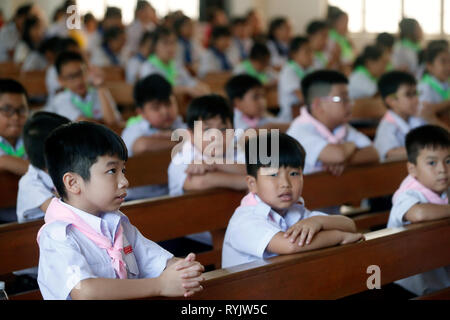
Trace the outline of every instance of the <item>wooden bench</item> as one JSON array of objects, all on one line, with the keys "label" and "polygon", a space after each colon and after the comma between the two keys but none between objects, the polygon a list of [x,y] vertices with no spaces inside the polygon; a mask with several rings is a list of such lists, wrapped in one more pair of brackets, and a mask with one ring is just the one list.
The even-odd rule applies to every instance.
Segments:
[{"label": "wooden bench", "polygon": [[17,198],[18,187],[19,179],[20,181],[20,176],[4,171],[0,171],[0,209],[4,208],[8,208],[15,207]]},{"label": "wooden bench", "polygon": [[367,268],[372,265],[379,266],[381,273],[381,285],[387,284],[400,279],[440,267],[450,265],[450,218],[421,224],[417,224],[398,229],[386,229],[377,232],[366,234],[367,241],[286,256],[282,256],[205,273],[204,290],[191,299],[200,300],[283,299],[337,299],[368,290],[367,281],[371,274],[367,274]]}]

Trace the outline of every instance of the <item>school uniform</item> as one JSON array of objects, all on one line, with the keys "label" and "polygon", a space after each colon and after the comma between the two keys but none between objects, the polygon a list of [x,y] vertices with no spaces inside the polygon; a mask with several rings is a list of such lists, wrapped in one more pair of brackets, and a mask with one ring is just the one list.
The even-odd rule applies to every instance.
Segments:
[{"label": "school uniform", "polygon": [[449,82],[443,82],[439,80],[435,77],[429,74],[425,74],[425,75],[421,80],[418,85],[419,96],[419,100],[422,104],[425,102],[433,104],[442,102],[450,99],[450,87]]},{"label": "school uniform", "polygon": [[331,54],[335,47],[339,45],[341,54],[340,55],[340,61],[344,64],[348,64],[352,63],[355,58],[354,50],[350,42],[347,37],[340,34],[332,28],[329,32],[329,37],[327,47],[327,51]]},{"label": "school uniform", "polygon": [[229,50],[228,50],[230,58],[233,62],[235,64],[248,59],[249,57],[250,51],[253,45],[253,40],[250,38],[242,39],[236,38],[238,37],[233,37],[231,43]]},{"label": "school uniform", "polygon": [[213,47],[211,47],[204,51],[201,56],[198,71],[198,77],[204,77],[207,73],[221,72],[232,71],[233,67],[233,63],[230,58],[228,52],[224,53],[219,51]]},{"label": "school uniform", "polygon": [[349,92],[349,97],[352,99],[370,98],[374,96],[378,91],[377,84],[377,79],[371,75],[367,68],[362,66],[358,66],[351,74],[349,78],[349,84],[348,88]]},{"label": "school uniform", "polygon": [[17,45],[14,52],[13,61],[16,64],[22,64],[25,60],[28,55],[31,51],[30,47],[24,41],[20,41]]},{"label": "school uniform", "polygon": [[63,38],[68,37],[69,35],[69,31],[66,24],[67,20],[66,19],[62,19],[59,21],[55,22],[50,25],[46,31],[45,36],[46,34],[46,38],[48,38],[56,36]]},{"label": "school uniform", "polygon": [[118,54],[113,53],[106,45],[102,45],[102,46],[95,48],[92,52],[90,63],[95,66],[101,67],[116,66],[121,66],[125,65],[126,60],[122,52]]},{"label": "school uniform", "polygon": [[[186,170],[190,164],[196,161],[200,162],[206,159],[202,154],[190,141],[184,142],[180,151],[172,159],[168,169],[169,195],[172,196],[178,196],[184,194],[183,186],[187,178]],[[212,238],[210,232],[205,232],[192,235],[186,237],[212,246]],[[241,164],[245,163],[245,156],[243,151],[236,148],[234,154],[234,161]],[[234,145],[237,146],[236,140]]]},{"label": "school uniform", "polygon": [[420,46],[417,44],[405,39],[398,41],[394,44],[392,56],[392,64],[395,69],[401,68],[406,66],[408,70],[415,76],[419,70],[419,65],[418,54],[420,50]]},{"label": "school uniform", "polygon": [[35,50],[34,50],[29,53],[25,59],[21,69],[22,72],[37,71],[41,71],[46,69],[48,65],[48,63],[44,55]]},{"label": "school uniform", "polygon": [[181,37],[178,38],[176,57],[175,59],[178,65],[183,65],[183,66],[187,65],[198,64],[201,56],[203,52],[202,48],[194,41],[189,39],[185,39]]},{"label": "school uniform", "polygon": [[280,113],[278,114],[278,118],[286,122],[292,121],[292,106],[299,104],[300,102],[294,91],[301,90],[301,81],[306,74],[311,70],[305,69],[293,61],[290,61],[284,65],[279,75],[278,88],[278,101],[280,108]]},{"label": "school uniform", "polygon": [[45,171],[37,168],[30,164],[27,172],[23,175],[19,181],[19,184],[17,200],[17,218],[19,223],[23,223],[32,220],[44,217],[44,212],[39,208],[43,203],[54,196],[55,188],[51,178]]},{"label": "school uniform", "polygon": [[139,78],[139,74],[141,69],[143,65],[146,61],[147,59],[139,53],[137,53],[127,61],[126,66],[125,72],[126,80],[129,84],[134,84]]},{"label": "school uniform", "polygon": [[[439,195],[424,186],[412,176],[408,176],[403,181],[399,188],[393,197],[392,207],[387,226],[389,228],[400,228],[411,223],[405,220],[405,215],[413,205],[424,203],[430,203],[448,205],[448,198],[446,193]],[[411,292],[417,295],[424,295],[439,290],[450,287],[450,266],[446,266],[396,281],[396,283]]]},{"label": "school uniform", "polygon": [[155,24],[151,23],[144,25],[138,20],[134,20],[126,29],[126,36],[127,42],[126,40],[125,50],[128,56],[137,53],[139,49],[139,43],[141,39],[143,34],[148,31],[153,31],[155,28]]},{"label": "school uniform", "polygon": [[267,246],[275,235],[279,232],[286,232],[293,225],[299,221],[315,216],[326,216],[326,214],[316,211],[310,211],[306,209],[303,203],[303,199],[299,199],[303,204],[295,203],[289,208],[284,216],[282,216],[272,209],[269,205],[265,203],[255,194],[249,193],[242,199],[241,204],[235,211],[228,224],[224,239],[222,251],[222,268],[226,268],[241,264],[248,263],[256,260],[269,258],[278,255],[267,251]]},{"label": "school uniform", "polygon": [[301,114],[292,123],[286,133],[299,141],[306,151],[304,174],[308,174],[324,170],[322,163],[319,159],[319,156],[323,149],[329,144],[336,144],[344,142],[352,142],[356,144],[357,148],[363,148],[371,146],[372,144],[371,140],[366,136],[358,131],[347,123],[335,128],[332,132],[316,119],[311,116],[305,107],[301,109]]},{"label": "school uniform", "polygon": [[282,67],[288,60],[288,53],[289,49],[288,44],[282,43],[275,40],[269,40],[266,44],[268,49],[269,49],[271,57],[271,65],[274,67]]},{"label": "school uniform", "polygon": [[[97,120],[100,120],[104,117],[101,109],[101,104],[97,89],[93,88],[89,88],[85,97],[83,98],[74,93],[69,90],[65,90],[57,94],[53,98],[44,109],[46,111],[53,112],[66,117],[73,122],[80,117],[84,117]],[[117,109],[116,105],[111,95],[109,94],[106,96],[111,104],[117,120],[120,120],[120,114]]]},{"label": "school uniform", "polygon": [[316,70],[326,69],[327,66],[329,61],[329,57],[327,52],[323,51],[318,51],[314,53],[313,64],[313,69]]},{"label": "school uniform", "polygon": [[233,71],[233,75],[247,74],[256,78],[264,85],[267,84],[277,81],[278,76],[276,72],[270,68],[268,68],[265,70],[261,72],[256,70],[253,66],[250,60],[245,60],[240,63],[234,67]]},{"label": "school uniform", "polygon": [[381,161],[385,160],[388,151],[400,147],[405,147],[405,139],[406,135],[409,131],[427,123],[422,118],[414,117],[409,117],[407,121],[406,121],[398,115],[393,110],[388,110],[378,125],[374,141],[374,146],[377,150]]},{"label": "school uniform", "polygon": [[252,118],[252,119],[246,116],[243,112],[236,108],[234,110],[234,120],[233,118],[234,125],[234,129],[241,129],[245,130],[251,128],[257,128],[265,125],[269,123],[276,123],[280,122],[279,118],[267,116],[263,116],[259,118]]},{"label": "school uniform", "polygon": [[99,31],[97,30],[94,31],[90,33],[86,31],[88,30],[83,29],[83,33],[84,37],[86,40],[86,50],[91,56],[95,49],[101,46],[102,41],[102,37]]},{"label": "school uniform", "polygon": [[14,22],[10,22],[3,26],[0,30],[0,62],[5,62],[13,60],[11,55],[10,57],[10,52],[14,52],[14,51],[20,40],[21,36]]},{"label": "school uniform", "polygon": [[[119,211],[102,213],[97,217],[67,204],[55,198],[52,201],[46,214],[46,223],[41,229],[38,235],[38,242],[40,250],[38,277],[39,288],[44,299],[71,299],[70,292],[81,280],[92,278],[119,278],[137,279],[158,277],[166,267],[168,261],[173,255],[142,235],[136,227],[132,225],[126,216]],[[107,250],[101,248],[73,223],[65,219],[57,219],[49,224],[47,215],[51,212],[62,213],[66,214],[67,211],[82,223],[88,226],[97,234],[107,239],[110,245],[114,243],[113,251],[122,248],[121,257],[124,261],[126,270],[118,269],[112,263],[118,258],[112,259]],[[123,236],[123,244],[116,239],[121,232]]]},{"label": "school uniform", "polygon": [[180,86],[193,87],[197,85],[197,80],[191,76],[184,66],[178,64],[173,60],[167,65],[160,65],[161,62],[156,56],[152,55],[142,65],[139,75],[140,79],[152,74],[158,74],[164,77],[173,86]]},{"label": "school uniform", "polygon": [[62,89],[58,79],[58,74],[55,65],[51,65],[46,71],[45,81],[48,94],[48,101],[50,101],[55,95],[58,92]]}]

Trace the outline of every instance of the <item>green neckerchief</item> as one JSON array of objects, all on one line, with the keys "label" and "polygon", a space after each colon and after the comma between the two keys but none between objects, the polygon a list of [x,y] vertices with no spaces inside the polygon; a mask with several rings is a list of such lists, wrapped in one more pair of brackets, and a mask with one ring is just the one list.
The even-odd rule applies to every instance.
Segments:
[{"label": "green neckerchief", "polygon": [[450,98],[450,87],[445,90],[437,80],[433,77],[428,74],[427,74],[422,78],[422,82],[427,84],[434,90],[445,100],[449,100]]},{"label": "green neckerchief", "polygon": [[323,68],[327,68],[326,67],[328,63],[328,60],[324,53],[325,52],[320,51],[316,51],[315,54],[315,58],[316,56],[319,61],[320,61],[323,66]]},{"label": "green neckerchief", "polygon": [[1,142],[0,143],[0,147],[7,155],[16,157],[21,158],[25,155],[25,150],[23,145],[22,145],[16,150],[8,144]]},{"label": "green neckerchief", "polygon": [[129,127],[139,122],[143,119],[142,116],[138,115],[138,116],[131,117],[127,120],[126,125],[126,127]]},{"label": "green neckerchief", "polygon": [[247,73],[247,74],[256,78],[262,83],[265,84],[267,83],[269,79],[267,75],[265,73],[257,71],[252,64],[250,60],[246,60],[242,62],[242,65]]},{"label": "green neckerchief", "polygon": [[[88,117],[86,118],[92,119],[93,117],[93,101],[94,97],[92,97],[90,101],[86,102],[85,102],[76,95],[74,93],[70,92],[71,96],[70,99],[72,103],[73,104],[82,112],[83,116]],[[87,93],[86,96],[94,89],[90,88],[89,88]]]},{"label": "green neckerchief", "polygon": [[354,71],[360,73],[361,73],[367,76],[371,81],[376,82],[377,82],[377,80],[369,71],[366,67],[359,65],[361,66],[357,66]]},{"label": "green neckerchief", "polygon": [[409,48],[415,51],[416,52],[420,51],[420,49],[421,49],[419,44],[412,41],[408,39],[402,39],[401,42],[402,46]]},{"label": "green neckerchief", "polygon": [[389,62],[386,67],[386,72],[394,70],[394,66],[393,66],[392,62]]},{"label": "green neckerchief", "polygon": [[350,43],[347,38],[338,33],[334,28],[329,31],[329,35],[331,39],[338,43],[341,49],[342,56],[346,59],[351,60],[352,60],[354,56],[353,49]]},{"label": "green neckerchief", "polygon": [[298,77],[301,79],[306,75],[306,71],[303,70],[295,61],[291,60],[288,63],[294,70]]},{"label": "green neckerchief", "polygon": [[173,60],[166,64],[162,61],[154,54],[153,54],[149,56],[148,61],[156,67],[162,71],[163,71],[169,83],[173,86],[175,85],[175,82],[177,74],[176,66],[174,61]]}]

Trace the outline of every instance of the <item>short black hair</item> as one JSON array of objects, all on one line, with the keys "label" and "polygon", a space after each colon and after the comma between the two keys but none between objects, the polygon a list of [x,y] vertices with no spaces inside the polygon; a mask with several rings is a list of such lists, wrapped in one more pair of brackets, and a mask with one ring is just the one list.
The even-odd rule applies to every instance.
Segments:
[{"label": "short black hair", "polygon": [[214,94],[210,94],[193,99],[190,103],[187,110],[186,117],[186,122],[189,129],[194,130],[194,121],[207,120],[219,116],[224,124],[228,119],[233,125],[233,111],[230,107],[226,99],[220,95]]},{"label": "short black hair", "polygon": [[268,38],[272,40],[275,40],[275,31],[287,23],[287,19],[284,17],[276,17],[272,19],[269,26],[268,34]]},{"label": "short black hair", "polygon": [[105,30],[104,30],[102,42],[104,43],[102,44],[107,44],[109,41],[114,40],[120,36],[121,35],[125,33],[125,31],[122,27],[116,26],[112,26]]},{"label": "short black hair", "polygon": [[239,16],[241,17],[235,17],[231,22],[231,26],[245,25],[247,22],[247,18],[245,17]]},{"label": "short black hair", "polygon": [[122,19],[122,11],[120,8],[116,7],[107,7],[104,16],[104,20],[108,19],[109,18],[118,18]]},{"label": "short black hair", "polygon": [[412,18],[403,18],[399,23],[399,35],[400,39],[405,39],[416,40],[415,37],[415,28],[420,25],[419,24],[417,20]]},{"label": "short black hair", "polygon": [[26,153],[31,164],[38,169],[45,170],[46,166],[45,167],[44,144],[46,139],[53,130],[62,125],[69,123],[71,121],[67,118],[51,112],[40,111],[35,113],[27,119],[23,129],[23,137]]},{"label": "short black hair", "polygon": [[364,49],[356,59],[353,66],[355,68],[359,66],[363,66],[369,61],[375,61],[379,59],[383,56],[384,50],[385,49],[381,47],[376,45],[369,45],[364,48]]},{"label": "short black hair", "polygon": [[172,35],[176,35],[174,31],[174,30],[171,29],[164,26],[158,26],[152,33],[151,52],[154,52],[156,45],[161,39],[169,37]]},{"label": "short black hair", "polygon": [[14,18],[18,18],[23,16],[27,16],[30,12],[33,6],[33,4],[29,3],[27,4],[25,4],[17,8],[17,9],[14,15]]},{"label": "short black hair", "polygon": [[315,93],[315,88],[319,86],[326,86],[328,87],[326,95],[331,90],[331,86],[337,84],[348,84],[348,80],[346,76],[342,73],[337,71],[329,70],[318,70],[307,75],[303,78],[301,82],[302,91],[308,110],[311,105],[313,100],[317,97],[322,96],[321,93]]},{"label": "short black hair", "polygon": [[44,54],[49,51],[55,54],[57,54],[60,50],[62,38],[61,38],[57,36],[53,36],[42,41],[38,49],[41,54]]},{"label": "short black hair", "polygon": [[323,30],[329,29],[328,28],[328,26],[326,22],[321,20],[313,20],[307,25],[306,30],[306,34],[309,36],[311,36]]},{"label": "short black hair", "polygon": [[139,80],[134,86],[133,95],[135,102],[137,108],[143,108],[146,102],[156,101],[165,102],[169,101],[172,94],[172,87],[170,83],[162,76],[158,74],[153,74]]},{"label": "short black hair", "polygon": [[211,44],[218,39],[224,37],[231,37],[231,32],[228,26],[216,26],[212,29],[210,43]]},{"label": "short black hair", "polygon": [[115,133],[105,126],[91,122],[82,121],[63,125],[54,130],[48,137],[45,143],[45,154],[46,166],[58,193],[64,200],[67,196],[62,178],[66,172],[73,172],[78,174],[86,181],[90,180],[90,167],[97,162],[98,157],[106,155],[116,156],[125,162],[128,158],[128,151],[122,139]]},{"label": "short black hair", "polygon": [[90,12],[89,12],[84,15],[83,20],[84,24],[86,24],[90,22],[91,21],[97,21],[94,15]]},{"label": "short black hair", "polygon": [[408,162],[415,164],[417,163],[417,158],[421,150],[428,148],[436,149],[441,148],[450,148],[450,133],[445,129],[441,127],[433,125],[425,125],[416,128],[412,130],[406,135],[405,141],[406,151],[407,149]]},{"label": "short black hair", "polygon": [[386,103],[385,99],[390,95],[396,93],[400,86],[405,85],[416,85],[417,83],[415,77],[411,74],[407,72],[402,71],[398,71],[390,71],[386,73],[381,76],[378,82],[378,90],[381,96]]},{"label": "short black hair", "polygon": [[290,42],[289,47],[289,54],[290,56],[297,52],[299,50],[305,45],[309,43],[309,42],[308,38],[301,36],[296,36],[298,37],[294,37]]},{"label": "short black hair", "polygon": [[27,45],[31,50],[36,50],[37,48],[31,38],[31,30],[43,22],[37,17],[35,16],[27,16],[24,23],[22,33],[22,39]]},{"label": "short black hair", "polygon": [[270,58],[271,55],[269,50],[266,44],[261,42],[256,42],[252,45],[249,56],[251,60],[259,61],[264,60]]},{"label": "short black hair", "polygon": [[191,21],[191,20],[192,19],[185,15],[181,15],[183,16],[176,18],[173,24],[173,28],[178,37],[179,36],[181,35],[181,30],[184,24]]},{"label": "short black hair", "polygon": [[[273,163],[264,163],[260,157],[265,155],[269,158],[276,157],[276,150],[274,150],[274,154],[272,156],[272,143],[276,144],[277,142],[272,140],[278,138],[278,162],[279,167],[284,167],[301,168],[303,171],[306,153],[303,147],[295,138],[283,133],[276,135],[273,134],[273,129],[266,134],[259,134],[255,137],[252,137],[247,140],[245,144],[245,157],[247,174],[256,178],[258,170],[262,167],[270,167]],[[264,148],[267,148],[267,153],[260,149],[261,143]],[[256,159],[250,156],[251,153]]]},{"label": "short black hair", "polygon": [[442,44],[440,45],[436,44],[438,45],[429,45],[425,51],[425,55],[424,53],[426,63],[430,64],[434,63],[434,62],[439,55],[440,54],[444,52],[448,52],[448,46],[446,47],[443,45]]},{"label": "short black hair", "polygon": [[330,28],[334,28],[335,24],[341,16],[346,15],[347,15],[347,13],[338,7],[329,5],[327,11],[327,17],[326,19],[328,24]]},{"label": "short black hair", "polygon": [[153,36],[152,32],[148,31],[147,31],[143,33],[139,41],[139,46],[140,46],[144,45],[147,41],[151,41],[152,40],[152,36]]},{"label": "short black hair", "polygon": [[73,61],[77,61],[82,63],[86,63],[85,62],[83,58],[79,53],[71,51],[64,51],[59,54],[56,59],[55,64],[56,69],[59,76],[61,74],[62,68],[64,65]]},{"label": "short black hair", "polygon": [[384,32],[377,35],[375,42],[376,45],[386,49],[386,48],[390,48],[389,49],[393,47],[395,41],[395,37],[391,34],[386,32]]},{"label": "short black hair", "polygon": [[26,90],[23,85],[19,82],[13,79],[7,78],[0,78],[0,96],[7,93],[16,94],[24,94],[27,99],[28,97]]},{"label": "short black hair", "polygon": [[242,74],[231,77],[227,82],[225,86],[225,90],[227,94],[229,100],[232,105],[236,98],[242,99],[249,90],[256,88],[262,88],[263,84],[256,78],[247,74]]}]

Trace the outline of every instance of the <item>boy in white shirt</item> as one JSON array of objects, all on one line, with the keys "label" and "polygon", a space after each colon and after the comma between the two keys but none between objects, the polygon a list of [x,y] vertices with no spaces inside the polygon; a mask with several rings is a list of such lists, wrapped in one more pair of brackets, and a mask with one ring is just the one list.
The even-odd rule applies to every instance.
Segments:
[{"label": "boy in white shirt", "polygon": [[389,109],[379,123],[374,140],[374,145],[378,152],[381,160],[393,160],[406,158],[405,138],[408,132],[418,126],[426,124],[423,119],[416,117],[418,109],[418,95],[415,78],[409,73],[401,71],[392,71],[383,75],[378,82],[378,89],[385,104]]},{"label": "boy in white shirt", "polygon": [[133,299],[154,296],[189,296],[203,289],[201,286],[203,266],[195,261],[195,255],[190,254],[184,259],[179,259],[144,237],[140,233],[119,210],[125,198],[128,182],[125,176],[125,165],[127,158],[127,149],[120,137],[104,126],[89,122],[77,122],[57,128],[48,138],[45,145],[45,156],[50,176],[61,198],[52,200],[46,212],[44,225],[40,230],[37,237],[40,251],[38,275],[38,283],[44,299]]},{"label": "boy in white shirt", "polygon": [[[266,135],[260,135],[246,142],[246,159],[247,175],[246,180],[250,193],[242,199],[241,205],[237,209],[231,218],[226,231],[222,252],[222,267],[226,268],[260,259],[264,259],[282,254],[290,254],[359,241],[364,238],[362,234],[356,232],[355,224],[350,218],[338,215],[330,216],[320,212],[312,212],[305,208],[303,199],[301,197],[303,186],[303,171],[305,152],[301,145],[293,138],[284,134],[276,134],[272,132]],[[270,158],[270,163],[262,165],[261,154],[265,155]],[[278,144],[277,149],[273,149],[274,143]],[[267,140],[265,144],[260,141]]]},{"label": "boy in white shirt", "polygon": [[304,147],[306,151],[306,156],[304,173],[307,174],[319,171],[326,170],[335,175],[340,175],[347,165],[378,162],[379,157],[369,138],[348,124],[351,114],[351,101],[348,95],[348,80],[343,74],[335,71],[322,70],[313,72],[305,77],[302,82],[302,89],[306,107],[302,108],[300,116],[295,119],[286,133],[298,140]]},{"label": "boy in white shirt", "polygon": [[117,66],[124,66],[126,57],[125,56],[123,50],[126,41],[124,28],[120,27],[111,27],[111,28],[104,30],[103,37],[102,45],[93,50],[90,60],[91,64],[98,67]]},{"label": "boy in white shirt", "polygon": [[[450,218],[450,206],[448,200],[448,192],[450,177],[450,136],[448,131],[438,126],[426,125],[411,130],[406,137],[406,146],[408,157],[407,167],[409,175],[404,180],[393,197],[392,205],[387,228],[398,228],[408,224]],[[450,286],[450,266],[446,266],[396,281],[397,284],[416,295],[425,295]]]},{"label": "boy in white shirt", "polygon": [[145,62],[146,62],[151,50],[151,42],[152,34],[149,32],[145,32],[142,36],[139,43],[138,52],[129,59],[126,64],[125,76],[128,83],[133,84],[139,79],[139,74],[142,67]]}]

